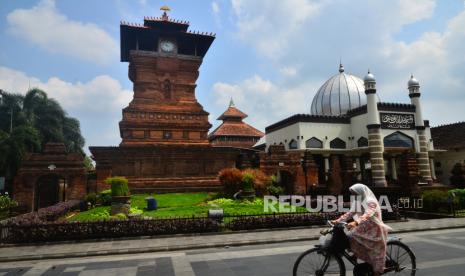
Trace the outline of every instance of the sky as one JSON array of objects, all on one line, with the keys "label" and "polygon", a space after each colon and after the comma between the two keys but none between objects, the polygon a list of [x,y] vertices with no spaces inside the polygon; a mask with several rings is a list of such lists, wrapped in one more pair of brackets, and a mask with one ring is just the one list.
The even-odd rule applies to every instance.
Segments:
[{"label": "sky", "polygon": [[171,8],[170,18],[189,21],[191,30],[216,33],[216,38],[203,61],[196,89],[197,99],[210,114],[209,121],[213,124],[212,131],[220,122],[215,119],[227,108],[231,96],[238,108],[250,116],[244,121],[263,131],[266,126],[297,113],[309,113],[312,99],[321,85],[338,71],[340,59],[344,65],[346,72],[363,78],[368,69],[376,76],[379,99],[384,102],[409,103],[407,83],[412,73],[420,81],[423,115],[433,126],[465,120],[465,2],[461,0],[275,0],[180,0],[176,1],[126,0],[20,0],[16,1],[0,0],[0,88],[9,92],[24,93],[31,87],[41,88],[61,103],[69,115],[80,119],[82,133],[86,140],[86,152],[88,146],[114,146],[120,143],[118,124],[122,117],[121,110],[132,100],[132,84],[128,78],[128,64],[120,62],[119,51],[120,36],[119,25],[121,20],[143,24],[143,16],[161,16],[160,6],[167,5]]}]

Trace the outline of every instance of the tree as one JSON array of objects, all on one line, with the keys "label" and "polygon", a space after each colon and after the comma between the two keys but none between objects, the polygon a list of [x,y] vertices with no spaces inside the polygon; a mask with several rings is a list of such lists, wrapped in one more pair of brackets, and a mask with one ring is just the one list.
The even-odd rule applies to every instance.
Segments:
[{"label": "tree", "polygon": [[10,93],[0,90],[1,101],[0,102],[0,175],[4,175],[11,181],[20,165],[23,158],[27,152],[39,152],[44,145],[49,142],[60,142],[64,143],[68,152],[84,154],[82,149],[85,143],[80,131],[80,125],[77,119],[67,116],[67,114],[57,101],[48,97],[46,93],[39,89],[35,88],[30,90],[24,95]]}]

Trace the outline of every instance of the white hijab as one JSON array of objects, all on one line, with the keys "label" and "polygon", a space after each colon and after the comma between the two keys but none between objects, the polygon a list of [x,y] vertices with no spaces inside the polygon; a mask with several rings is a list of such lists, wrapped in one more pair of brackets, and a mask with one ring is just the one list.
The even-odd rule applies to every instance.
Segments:
[{"label": "white hijab", "polygon": [[[361,199],[361,205],[364,210],[367,208],[368,203],[376,203],[376,211],[379,216],[375,216],[371,217],[374,222],[387,230],[392,230],[392,228],[382,222],[382,214],[381,210],[380,205],[374,193],[365,185],[360,183],[356,183],[349,188],[351,192],[360,197],[357,199]],[[351,211],[355,210],[358,203],[357,201],[352,202]],[[354,215],[354,219],[357,219],[359,215],[357,213]]]}]

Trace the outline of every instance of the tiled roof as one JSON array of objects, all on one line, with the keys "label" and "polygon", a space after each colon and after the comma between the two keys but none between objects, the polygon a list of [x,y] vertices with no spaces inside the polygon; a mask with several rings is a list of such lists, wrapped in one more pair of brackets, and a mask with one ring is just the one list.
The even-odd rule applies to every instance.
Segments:
[{"label": "tiled roof", "polygon": [[229,108],[216,120],[224,120],[228,118],[238,118],[243,119],[247,117],[247,114],[244,113],[235,107],[233,106],[229,106]]},{"label": "tiled roof", "polygon": [[459,122],[453,124],[443,125],[435,127],[430,128],[433,141],[435,148],[440,149],[444,149],[448,150],[453,149],[460,149],[465,148],[465,122]]},{"label": "tiled roof", "polygon": [[264,136],[264,133],[245,123],[241,121],[235,122],[225,121],[216,129],[210,134],[210,138],[214,138],[216,136],[241,136],[260,137]]}]

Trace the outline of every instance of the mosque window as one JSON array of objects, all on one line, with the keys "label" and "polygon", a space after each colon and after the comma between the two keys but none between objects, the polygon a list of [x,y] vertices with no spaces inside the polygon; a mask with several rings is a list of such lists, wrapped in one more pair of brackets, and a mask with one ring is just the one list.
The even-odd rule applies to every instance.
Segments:
[{"label": "mosque window", "polygon": [[297,141],[293,139],[289,142],[289,149],[297,149]]},{"label": "mosque window", "polygon": [[337,149],[345,149],[346,147],[346,141],[345,143],[342,139],[338,138],[336,138],[331,141],[330,142],[330,148]]},{"label": "mosque window", "polygon": [[323,144],[322,141],[314,137],[312,137],[305,142],[306,148],[323,148]]},{"label": "mosque window", "polygon": [[410,137],[400,132],[396,132],[389,135],[384,138],[384,146],[387,147],[396,147],[409,148],[413,148],[413,139]]},{"label": "mosque window", "polygon": [[357,141],[358,148],[359,147],[367,147],[368,145],[368,139],[365,137],[360,137]]}]

